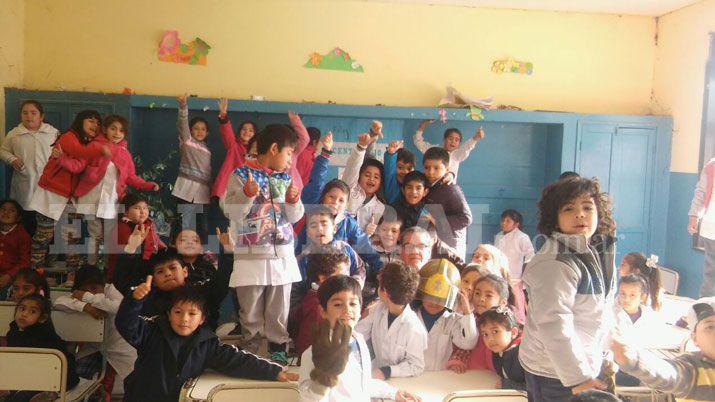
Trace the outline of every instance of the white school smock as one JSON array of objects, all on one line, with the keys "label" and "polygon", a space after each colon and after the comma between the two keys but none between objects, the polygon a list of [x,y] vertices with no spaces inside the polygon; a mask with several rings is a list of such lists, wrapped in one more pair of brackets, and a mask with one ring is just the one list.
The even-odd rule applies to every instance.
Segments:
[{"label": "white school smock", "polygon": [[[347,204],[346,210],[356,215],[359,227],[364,231],[371,218],[375,217],[375,224],[378,223],[384,212],[385,206],[375,195],[365,204],[367,196],[365,192],[358,183],[359,179],[359,172],[360,168],[363,163],[366,150],[355,145],[349,157],[341,179],[347,184],[350,189],[350,195]],[[381,181],[385,178],[381,177]],[[384,173],[380,172],[381,176]]]},{"label": "white school smock", "polygon": [[70,198],[45,189],[39,186],[37,186],[33,194],[28,208],[37,212],[56,221],[60,219]]},{"label": "white school smock", "polygon": [[495,241],[494,245],[506,255],[508,259],[510,275],[510,279],[517,281],[521,279],[524,264],[528,263],[535,254],[533,245],[528,235],[522,232],[519,228],[517,228],[506,234],[499,232],[495,237]]},{"label": "white school smock", "polygon": [[[445,309],[443,313],[434,324],[428,334],[428,346],[424,353],[425,365],[425,370],[429,371],[442,370],[446,370],[446,366],[453,351],[454,346],[464,350],[471,350],[476,346],[478,339],[478,333],[475,316],[472,314],[464,315],[450,311]],[[416,314],[421,323],[424,324],[421,312],[418,310]]]},{"label": "white school smock", "polygon": [[[459,147],[452,151],[449,151],[450,159],[448,167],[448,171],[454,173],[456,182],[460,163],[466,159],[467,159],[477,142],[473,137],[471,137],[465,141],[461,141]],[[443,144],[436,145],[426,142],[423,137],[423,130],[417,130],[413,138],[416,148],[424,154],[429,148],[437,146],[438,147],[443,147]]]},{"label": "white school smock", "polygon": [[117,217],[117,209],[118,195],[116,191],[116,184],[118,176],[118,171],[114,163],[110,161],[107,167],[106,172],[102,180],[86,194],[76,198],[75,203],[78,213],[89,215],[94,215],[99,218],[109,219],[113,219]]},{"label": "white school smock", "polygon": [[51,146],[59,135],[58,129],[44,122],[37,131],[31,131],[21,124],[11,130],[5,137],[0,148],[0,159],[8,165],[20,157],[24,164],[23,170],[18,171],[10,167],[13,172],[9,196],[20,204],[26,210],[33,210],[30,206],[30,202],[51,152]]},{"label": "white school smock", "polygon": [[372,362],[372,366],[378,368],[390,365],[392,377],[408,377],[420,375],[425,369],[424,353],[428,345],[428,337],[425,327],[408,304],[403,311],[392,323],[388,329],[388,306],[383,302],[379,302],[369,310],[369,315],[359,321],[354,330],[365,336],[366,340],[371,339],[376,358]]},{"label": "white school smock", "polygon": [[363,337],[353,330],[352,338],[357,344],[360,357],[360,361],[351,353],[344,370],[338,377],[338,383],[333,387],[329,388],[314,382],[309,376],[314,367],[312,359],[312,345],[302,354],[298,385],[300,391],[301,401],[340,402],[356,401],[361,402],[368,402],[373,398],[394,399],[398,390],[384,381],[372,378],[372,368],[370,360],[370,352]]}]

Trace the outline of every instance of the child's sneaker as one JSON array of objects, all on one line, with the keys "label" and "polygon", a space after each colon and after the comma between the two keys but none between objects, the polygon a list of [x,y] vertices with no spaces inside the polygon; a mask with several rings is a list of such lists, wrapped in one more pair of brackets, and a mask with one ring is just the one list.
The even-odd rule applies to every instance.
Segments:
[{"label": "child's sneaker", "polygon": [[288,356],[287,356],[286,352],[281,350],[282,351],[274,351],[269,353],[269,359],[281,365],[286,366],[289,364]]}]

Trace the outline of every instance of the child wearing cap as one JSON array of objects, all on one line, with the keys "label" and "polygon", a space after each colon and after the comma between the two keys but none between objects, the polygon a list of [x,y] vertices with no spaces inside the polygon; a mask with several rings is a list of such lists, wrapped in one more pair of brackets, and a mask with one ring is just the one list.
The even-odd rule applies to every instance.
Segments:
[{"label": "child wearing cap", "polygon": [[687,318],[688,325],[692,332],[691,336],[695,344],[701,350],[698,352],[686,353],[671,359],[664,359],[644,350],[637,350],[618,340],[614,340],[612,346],[616,363],[620,365],[622,370],[638,378],[647,386],[664,392],[671,393],[678,397],[690,401],[715,401],[715,296],[697,300],[690,309]]}]

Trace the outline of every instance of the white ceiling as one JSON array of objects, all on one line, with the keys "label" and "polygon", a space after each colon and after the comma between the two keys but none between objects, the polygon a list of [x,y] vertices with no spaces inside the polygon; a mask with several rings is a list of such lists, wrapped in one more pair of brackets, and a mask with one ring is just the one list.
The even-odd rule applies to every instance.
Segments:
[{"label": "white ceiling", "polygon": [[485,8],[541,10],[594,13],[660,16],[701,1],[702,0],[364,0],[368,1],[374,1],[398,3],[414,3],[438,5],[447,5]]}]

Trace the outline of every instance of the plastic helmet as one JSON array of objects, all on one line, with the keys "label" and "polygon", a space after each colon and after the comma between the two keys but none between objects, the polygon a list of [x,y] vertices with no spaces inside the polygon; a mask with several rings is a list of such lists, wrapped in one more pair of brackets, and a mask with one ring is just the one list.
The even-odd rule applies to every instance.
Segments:
[{"label": "plastic helmet", "polygon": [[457,297],[460,290],[459,286],[461,281],[459,270],[453,263],[446,259],[433,259],[426,263],[419,271],[420,277],[420,281],[416,297],[416,299],[437,303],[449,309],[453,309]]}]

